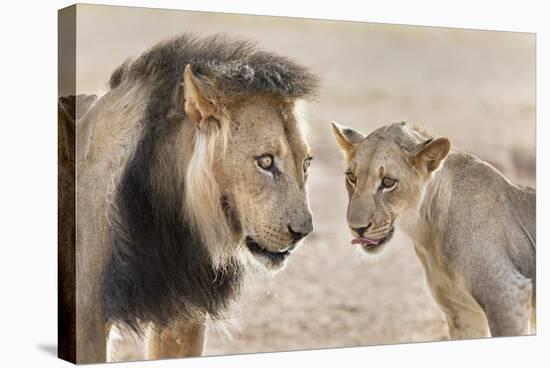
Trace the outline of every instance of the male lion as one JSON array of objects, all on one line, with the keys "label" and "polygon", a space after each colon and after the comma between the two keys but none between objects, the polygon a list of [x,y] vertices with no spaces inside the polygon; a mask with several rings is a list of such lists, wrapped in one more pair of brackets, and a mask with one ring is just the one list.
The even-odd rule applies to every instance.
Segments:
[{"label": "male lion", "polygon": [[508,336],[526,334],[535,329],[535,251],[535,193],[534,189],[515,186],[493,167],[470,154],[451,148],[449,139],[433,137],[404,123],[398,123],[380,128],[366,137],[362,133],[333,123],[333,131],[347,161],[346,184],[349,195],[347,220],[356,244],[369,254],[378,253],[391,238],[396,226],[410,236],[424,268],[432,293],[446,316],[451,338],[469,338],[485,336]]},{"label": "male lion", "polygon": [[156,46],[132,62],[126,62],[112,74],[109,92],[97,100],[77,123],[76,324],[76,359],[79,364],[106,361],[106,337],[112,324],[126,326],[146,336],[146,359],[201,355],[205,344],[205,318],[221,318],[237,296],[243,275],[252,267],[276,271],[283,267],[288,257],[313,227],[306,186],[310,155],[296,107],[300,100],[311,97],[316,91],[319,82],[312,73],[286,58],[258,49],[250,42],[219,37],[200,38],[184,35]]}]

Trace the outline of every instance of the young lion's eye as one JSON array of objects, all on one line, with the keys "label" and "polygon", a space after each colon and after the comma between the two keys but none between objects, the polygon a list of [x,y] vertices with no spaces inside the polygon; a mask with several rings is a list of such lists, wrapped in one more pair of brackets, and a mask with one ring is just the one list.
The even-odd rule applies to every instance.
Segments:
[{"label": "young lion's eye", "polygon": [[346,172],[346,179],[349,185],[353,187],[355,187],[356,183],[356,179],[357,180],[355,176],[352,172]]},{"label": "young lion's eye", "polygon": [[383,189],[390,190],[394,189],[397,184],[397,180],[389,177],[385,177],[381,179],[380,190],[385,190]]},{"label": "young lion's eye", "polygon": [[273,157],[272,155],[268,154],[264,154],[256,159],[257,161],[258,166],[265,170],[271,170],[273,167],[274,162]]}]

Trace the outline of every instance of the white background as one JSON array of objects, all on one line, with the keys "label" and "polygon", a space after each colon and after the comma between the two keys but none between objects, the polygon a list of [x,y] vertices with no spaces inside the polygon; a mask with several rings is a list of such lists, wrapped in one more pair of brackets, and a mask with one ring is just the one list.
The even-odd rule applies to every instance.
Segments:
[{"label": "white background", "polygon": [[[1,12],[0,74],[1,111],[0,150],[0,248],[0,296],[0,366],[53,367],[70,365],[55,358],[57,291],[56,235],[57,177],[56,149],[57,47],[57,9],[72,4],[67,1],[4,2]],[[178,367],[219,367],[340,366],[421,365],[429,367],[499,366],[548,366],[550,341],[548,310],[548,262],[545,250],[549,237],[544,223],[548,221],[548,166],[544,167],[550,150],[543,142],[548,141],[549,94],[550,32],[548,13],[542,1],[453,1],[338,1],[326,3],[284,0],[270,2],[244,1],[235,2],[202,0],[186,1],[109,1],[110,4],[302,17],[533,32],[537,32],[537,107],[538,269],[538,335],[534,337],[505,338],[443,343],[428,343],[285,353],[259,354],[153,362],[121,363],[116,367],[137,366]]]}]

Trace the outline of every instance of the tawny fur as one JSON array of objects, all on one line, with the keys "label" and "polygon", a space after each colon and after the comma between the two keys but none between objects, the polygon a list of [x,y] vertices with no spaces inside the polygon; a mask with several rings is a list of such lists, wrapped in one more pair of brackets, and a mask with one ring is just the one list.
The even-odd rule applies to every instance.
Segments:
[{"label": "tawny fur", "polygon": [[[354,189],[349,187],[348,224],[355,229],[370,222],[379,226],[381,233],[370,227],[365,236],[376,239],[383,238],[387,229],[396,226],[410,236],[425,270],[428,283],[434,297],[446,316],[451,338],[470,338],[488,336],[511,336],[535,333],[536,276],[535,271],[536,244],[535,193],[533,189],[513,184],[492,166],[472,155],[456,149],[449,150],[450,145],[446,138],[434,138],[426,134],[424,130],[410,127],[405,123],[396,123],[379,129],[367,136],[350,128],[333,125],[335,135],[347,159],[348,168],[358,178]],[[386,192],[377,191],[381,181],[380,172],[399,181],[394,190]]]},{"label": "tawny fur", "polygon": [[[312,230],[312,219],[305,185],[306,175],[304,162],[309,160],[309,149],[295,110],[296,102],[314,95],[318,80],[304,68],[285,58],[258,49],[250,42],[217,37],[201,39],[184,35],[158,45],[133,61],[127,61],[112,74],[109,91],[95,102],[77,122],[76,137],[77,216],[76,227],[76,362],[81,363],[104,362],[107,356],[106,340],[110,326],[119,326],[147,336],[148,358],[164,358],[202,354],[206,337],[205,320],[220,318],[237,299],[243,272],[256,268],[279,271],[285,264],[251,253],[244,240],[251,237],[268,252],[292,251],[298,244],[293,228],[304,236]],[[271,180],[258,166],[257,156],[273,154],[280,175]]]}]

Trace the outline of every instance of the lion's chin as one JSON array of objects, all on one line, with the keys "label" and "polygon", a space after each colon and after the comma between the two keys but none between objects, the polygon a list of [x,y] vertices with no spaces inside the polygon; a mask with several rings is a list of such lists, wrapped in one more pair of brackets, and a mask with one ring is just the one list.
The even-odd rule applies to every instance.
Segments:
[{"label": "lion's chin", "polygon": [[251,257],[250,257],[254,265],[261,269],[265,271],[276,272],[281,270],[285,267],[287,260],[291,253],[289,250],[277,252],[270,251],[263,247],[251,237],[247,236],[245,240],[246,247]]}]

